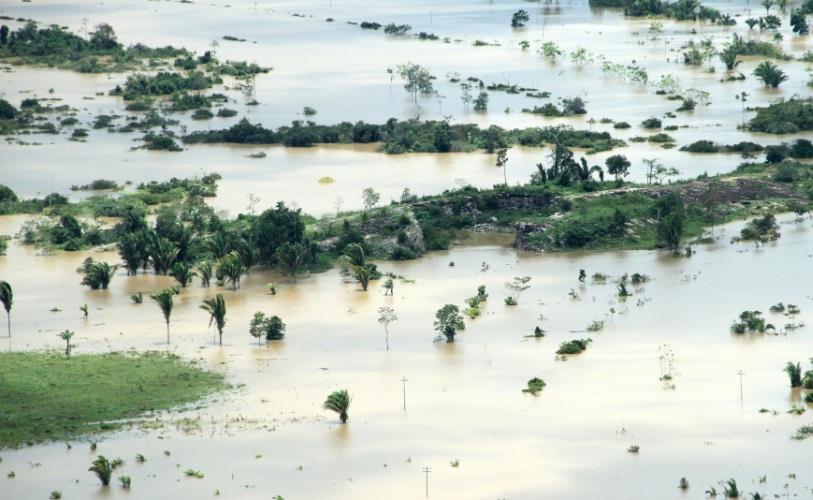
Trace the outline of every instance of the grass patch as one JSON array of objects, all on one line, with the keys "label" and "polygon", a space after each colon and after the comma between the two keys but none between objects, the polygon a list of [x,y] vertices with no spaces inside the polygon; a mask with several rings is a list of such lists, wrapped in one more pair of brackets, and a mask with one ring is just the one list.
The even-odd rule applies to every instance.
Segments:
[{"label": "grass patch", "polygon": [[226,386],[222,375],[205,371],[174,356],[160,353],[80,355],[67,359],[56,353],[30,352],[0,353],[0,447],[12,447],[46,441],[70,439],[83,435],[116,428],[119,420],[137,417],[147,412],[166,409],[196,401],[205,395]]}]

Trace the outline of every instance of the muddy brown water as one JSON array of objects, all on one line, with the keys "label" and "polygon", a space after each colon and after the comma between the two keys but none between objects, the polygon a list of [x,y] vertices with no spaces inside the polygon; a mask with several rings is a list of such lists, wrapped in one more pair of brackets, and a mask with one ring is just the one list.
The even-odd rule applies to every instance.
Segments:
[{"label": "muddy brown water", "polygon": [[[44,498],[57,489],[67,498],[202,498],[219,492],[223,498],[421,498],[424,494],[423,467],[432,467],[428,484],[432,498],[701,498],[707,488],[733,476],[743,492],[809,495],[809,441],[792,441],[790,435],[811,417],[786,414],[793,404],[806,407],[781,370],[787,361],[807,362],[813,351],[808,327],[785,335],[732,335],[728,327],[743,309],[759,309],[780,326],[790,320],[767,312],[778,301],[800,305],[799,321],[811,321],[811,221],[782,217],[781,240],[763,246],[729,243],[743,223],[716,228],[717,241],[687,260],[649,251],[548,255],[517,254],[502,236],[478,235],[463,246],[408,262],[379,264],[415,282],[397,282],[394,297],[385,297],[377,282],[365,294],[332,271],[292,281],[266,269],[254,269],[237,291],[192,285],[181,294],[172,317],[172,345],[166,347],[163,317],[149,299],[137,306],[128,297],[172,284],[166,276],[117,274],[107,292],[84,289],[75,270],[86,256],[117,262],[114,251],[43,254],[14,242],[0,262],[0,277],[15,286],[14,338],[0,340],[0,348],[16,350],[61,349],[60,330],[75,329],[75,353],[165,349],[225,374],[238,389],[213,397],[204,407],[159,415],[156,422],[104,435],[97,452],[126,460],[119,473],[132,476],[132,491],[102,487],[86,468],[95,455],[82,440],[0,451],[0,499]],[[674,49],[692,37],[711,36],[718,46],[733,33],[769,40],[769,34],[748,33],[742,19],[765,10],[753,2],[716,2],[709,4],[738,17],[737,27],[663,21],[663,34],[648,34],[651,21],[624,19],[617,10],[588,8],[585,2],[323,2],[148,2],[82,3],[50,0],[0,6],[2,13],[80,28],[83,20],[112,23],[123,43],[178,44],[200,51],[226,34],[249,39],[245,44],[220,40],[220,56],[274,66],[274,71],[257,79],[256,108],[226,82],[231,107],[255,122],[275,127],[301,118],[303,105],[318,109],[317,122],[451,117],[451,121],[519,127],[566,123],[583,129],[604,116],[632,124],[626,132],[596,122],[592,127],[625,139],[649,133],[638,126],[642,119],[672,111],[679,105],[640,87],[603,74],[598,63],[579,68],[566,59],[550,65],[534,52],[542,41],[553,40],[569,52],[581,46],[616,63],[644,65],[653,81],[667,72],[678,77],[683,88],[697,87],[709,92],[709,106],[666,122],[687,127],[670,133],[680,146],[701,139],[772,143],[798,136],[772,137],[737,130],[744,117],[735,93],[748,92],[748,105],[763,105],[779,97],[809,94],[807,63],[782,63],[790,78],[777,90],[766,89],[749,75],[761,58],[746,58],[738,68],[748,80],[723,83],[719,61],[713,74],[677,63]],[[503,181],[492,156],[483,153],[386,156],[365,145],[309,148],[194,146],[179,154],[129,150],[138,136],[92,130],[86,144],[67,141],[67,134],[20,136],[39,145],[0,144],[0,181],[26,197],[58,191],[102,177],[137,182],[220,172],[224,177],[213,205],[233,215],[247,208],[249,193],[260,197],[257,210],[283,200],[318,215],[361,206],[361,189],[371,185],[388,201],[407,187],[417,194],[431,194],[466,183],[482,187]],[[126,114],[119,99],[100,95],[125,79],[125,75],[84,75],[51,69],[16,67],[0,74],[0,94],[13,102],[29,96],[54,97],[76,108],[83,123],[100,113]],[[552,98],[583,96],[589,114],[564,120],[519,113],[519,109],[546,102],[492,91],[488,114],[466,111],[447,72],[552,91]],[[642,158],[658,158],[687,177],[732,170],[741,160],[737,155],[692,155],[631,142],[627,148],[591,156],[591,165],[619,152],[633,160],[632,180],[644,180]],[[491,294],[480,318],[469,321],[455,344],[433,343],[433,313],[445,303],[463,304],[483,283]],[[443,99],[422,99],[418,109],[385,70],[408,60],[428,66]],[[345,24],[348,20],[404,23],[464,42],[451,44],[394,39]],[[613,284],[578,283],[578,269],[612,275],[641,272],[653,278],[620,303]],[[280,315],[289,327],[285,340],[259,345],[247,332],[251,316],[257,310]],[[229,309],[223,347],[217,346],[200,301],[223,292]],[[548,151],[516,147],[509,153],[508,182],[524,182]],[[320,407],[328,392],[346,387],[354,397],[347,426]],[[504,306],[505,282],[523,274],[534,278],[517,307]],[[677,359],[673,390],[660,381],[659,348],[667,344]],[[561,361],[554,354],[561,341],[592,337],[588,351]],[[392,306],[400,318],[390,326],[390,351],[386,351],[376,309]],[[810,44],[791,35],[784,17],[782,48],[799,56]],[[532,13],[527,29],[510,30],[510,14],[521,7]],[[530,377],[542,377],[548,385],[537,398],[520,392]],[[227,127],[237,119],[216,119],[203,123],[180,118],[189,129]],[[0,234],[14,234],[27,217],[0,216]],[[594,319],[607,322],[599,334],[584,331]],[[501,42],[501,47],[471,47],[475,39]],[[526,338],[537,325],[547,330],[543,339]],[[187,467],[204,472],[204,479],[184,478]],[[276,297],[266,293],[269,281],[280,284]],[[520,39],[533,42],[528,53],[516,48]],[[684,494],[677,485],[684,475],[692,486]],[[86,302],[91,310],[86,322],[78,308]],[[406,412],[403,408],[402,377],[406,377]],[[134,462],[136,452],[148,457],[144,465]],[[744,371],[741,402],[738,371]]]}]

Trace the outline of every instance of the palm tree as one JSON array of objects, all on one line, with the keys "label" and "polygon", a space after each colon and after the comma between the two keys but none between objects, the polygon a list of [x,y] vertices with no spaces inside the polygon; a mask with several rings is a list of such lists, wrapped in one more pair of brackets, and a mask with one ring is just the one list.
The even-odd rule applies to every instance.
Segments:
[{"label": "palm tree", "polygon": [[783,370],[788,374],[790,380],[791,388],[802,387],[802,381],[800,363],[796,363],[788,362]]},{"label": "palm tree", "polygon": [[244,266],[239,254],[235,250],[227,254],[219,261],[216,273],[217,279],[221,281],[230,281],[233,286],[234,291],[239,287],[241,275],[245,273],[246,269]]},{"label": "palm tree", "polygon": [[323,405],[323,408],[338,413],[340,419],[343,424],[347,422],[348,418],[347,411],[349,408],[351,402],[351,398],[347,390],[342,390],[336,391],[329,395]]},{"label": "palm tree", "polygon": [[213,274],[213,267],[211,262],[207,260],[203,260],[197,264],[197,272],[201,279],[201,284],[205,287],[209,287],[210,285],[211,278]]},{"label": "palm tree", "polygon": [[768,61],[761,62],[753,72],[753,75],[764,82],[765,86],[770,86],[774,88],[778,87],[782,82],[787,80],[788,78],[786,74],[774,64]]},{"label": "palm tree", "polygon": [[192,281],[193,277],[197,275],[197,273],[191,269],[187,263],[181,261],[177,261],[172,267],[171,273],[178,283],[184,288]]},{"label": "palm tree", "polygon": [[165,319],[167,330],[167,344],[170,344],[170,319],[174,303],[174,296],[176,293],[174,289],[170,288],[165,288],[154,293],[150,296],[159,306]]},{"label": "palm tree", "polygon": [[13,291],[11,286],[8,282],[4,281],[0,281],[0,301],[3,305],[7,315],[8,337],[11,338],[11,331],[10,312],[12,308],[13,300]]},{"label": "palm tree", "polygon": [[208,312],[210,316],[209,327],[214,321],[219,335],[219,344],[222,345],[222,333],[225,325],[226,307],[222,294],[218,294],[212,299],[204,300],[200,308]]},{"label": "palm tree", "polygon": [[102,455],[100,455],[92,462],[92,466],[87,470],[94,472],[101,482],[103,486],[108,486],[110,482],[111,476],[113,471],[113,467],[108,459]]},{"label": "palm tree", "polygon": [[178,255],[178,250],[169,239],[157,236],[155,233],[149,233],[148,244],[148,251],[154,267],[156,274],[160,274],[167,275]]},{"label": "palm tree", "polygon": [[119,265],[111,265],[105,262],[96,262],[90,257],[83,262],[79,270],[85,274],[81,284],[88,286],[94,290],[102,289],[106,291]]},{"label": "palm tree", "polygon": [[770,9],[774,4],[774,1],[772,0],[762,0],[761,5],[766,8],[766,17],[769,13]]},{"label": "palm tree", "polygon": [[65,349],[66,358],[70,358],[71,345],[70,342],[72,337],[74,336],[75,332],[68,330],[64,330],[58,334],[60,338],[66,341],[66,351]]}]

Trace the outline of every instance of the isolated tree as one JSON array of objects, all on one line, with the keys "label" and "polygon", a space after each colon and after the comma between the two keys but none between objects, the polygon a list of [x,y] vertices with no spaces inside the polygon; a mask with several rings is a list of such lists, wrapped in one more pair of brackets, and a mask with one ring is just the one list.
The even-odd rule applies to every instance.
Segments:
[{"label": "isolated tree", "polygon": [[86,304],[82,304],[79,309],[83,314],[83,318],[86,319],[88,318],[89,310],[88,305]]},{"label": "isolated tree", "polygon": [[504,173],[504,183],[507,187],[507,163],[508,159],[507,154],[507,149],[500,149],[497,153],[497,157],[495,165],[498,168],[502,168]]},{"label": "isolated tree", "polygon": [[404,89],[413,96],[413,101],[417,104],[418,95],[431,96],[434,92],[434,90],[431,73],[425,68],[419,65],[409,62],[397,66],[397,71],[399,75],[404,81]]},{"label": "isolated tree", "polygon": [[99,262],[95,261],[89,256],[83,263],[79,270],[83,274],[83,278],[80,284],[88,286],[94,290],[103,289],[107,289],[119,265],[111,265],[105,262]]},{"label": "isolated tree", "polygon": [[279,246],[276,253],[276,258],[278,266],[283,273],[292,276],[295,283],[300,270],[307,262],[310,256],[310,250],[309,245],[305,242],[294,243],[286,242]]},{"label": "isolated tree", "polygon": [[384,288],[385,292],[385,296],[390,295],[388,296],[392,296],[394,291],[394,282],[393,278],[388,276],[384,282],[382,286]]},{"label": "isolated tree", "polygon": [[761,4],[765,9],[766,7],[766,17],[769,13],[771,8],[775,4],[774,0],[761,0]]},{"label": "isolated tree", "polygon": [[794,9],[791,13],[790,20],[790,24],[792,28],[792,32],[800,36],[809,34],[809,26],[806,20],[805,13],[800,9]]},{"label": "isolated tree", "polygon": [[214,322],[219,336],[219,344],[222,345],[222,335],[226,320],[226,305],[222,294],[217,294],[214,298],[210,299],[204,300],[202,305],[198,306],[210,315],[209,328]]},{"label": "isolated tree", "polygon": [[379,317],[378,318],[378,323],[383,325],[385,333],[386,350],[389,350],[388,329],[389,324],[397,320],[398,317],[394,309],[387,306],[378,308]]},{"label": "isolated tree", "polygon": [[6,312],[7,320],[7,325],[8,337],[11,338],[11,328],[10,313],[12,308],[13,302],[13,290],[11,286],[8,282],[4,281],[0,281],[0,301],[3,305]]},{"label": "isolated tree", "polygon": [[528,22],[530,18],[528,12],[521,9],[513,13],[511,21],[511,26],[514,28],[524,27],[526,22]]},{"label": "isolated tree", "polygon": [[98,478],[101,482],[103,486],[108,486],[110,482],[112,474],[114,468],[109,460],[101,454],[92,463],[91,467],[88,470],[95,473]]},{"label": "isolated tree", "polygon": [[362,197],[364,206],[367,211],[378,205],[380,201],[380,194],[371,188],[365,188],[362,193]]},{"label": "isolated tree", "polygon": [[529,276],[525,276],[523,277],[514,277],[512,281],[505,283],[506,288],[510,291],[510,295],[505,299],[506,305],[517,305],[520,297],[523,292],[530,288],[529,282],[533,279]]},{"label": "isolated tree", "polygon": [[323,405],[323,408],[337,413],[343,425],[348,421],[348,416],[347,412],[351,402],[351,398],[347,390],[340,390],[332,393],[328,396]]},{"label": "isolated tree", "polygon": [[345,248],[344,255],[340,257],[340,264],[345,274],[353,277],[361,286],[363,291],[367,291],[370,279],[373,279],[377,272],[374,264],[370,264],[366,262],[365,252],[362,246],[356,243],[351,243]]},{"label": "isolated tree", "polygon": [[66,342],[66,347],[65,352],[66,358],[70,358],[71,346],[70,342],[72,337],[74,336],[75,332],[66,329],[58,334],[60,338]]},{"label": "isolated tree", "polygon": [[753,75],[764,82],[765,86],[776,88],[783,82],[787,80],[788,78],[786,74],[774,64],[768,61],[764,61],[757,66],[753,72]]},{"label": "isolated tree", "polygon": [[451,304],[446,304],[436,312],[436,319],[434,323],[435,330],[446,337],[448,343],[453,343],[456,335],[457,331],[465,329],[465,324],[462,316],[460,315],[458,306]]},{"label": "isolated tree", "polygon": [[264,336],[267,341],[278,340],[284,338],[286,326],[280,317],[275,315],[268,317],[264,313],[257,311],[254,315],[250,323],[250,334],[259,340]]},{"label": "isolated tree", "polygon": [[167,344],[170,344],[170,319],[174,304],[174,296],[176,295],[176,291],[171,288],[165,288],[154,293],[150,296],[158,305],[165,319],[167,332]]},{"label": "isolated tree", "polygon": [[659,242],[664,246],[676,253],[680,243],[683,231],[683,214],[677,210],[661,218],[657,227],[657,237]]},{"label": "isolated tree", "polygon": [[489,94],[486,92],[480,92],[474,100],[474,104],[473,109],[478,112],[484,112],[488,110]]},{"label": "isolated tree", "polygon": [[631,166],[631,162],[623,155],[618,154],[609,157],[604,161],[607,168],[607,172],[615,177],[616,181],[619,182],[629,174],[629,167]]}]

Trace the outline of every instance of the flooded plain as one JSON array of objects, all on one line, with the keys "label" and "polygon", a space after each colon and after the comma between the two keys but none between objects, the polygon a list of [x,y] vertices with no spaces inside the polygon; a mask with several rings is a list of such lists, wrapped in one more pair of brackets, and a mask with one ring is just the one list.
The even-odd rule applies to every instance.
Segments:
[{"label": "flooded plain", "polygon": [[[65,498],[703,498],[706,489],[735,477],[742,492],[810,497],[810,442],[790,437],[802,425],[810,425],[810,406],[791,388],[783,368],[789,360],[807,365],[813,349],[808,327],[779,334],[732,335],[729,327],[742,310],[763,310],[773,323],[783,325],[787,317],[766,312],[775,302],[798,304],[802,313],[794,321],[813,322],[813,222],[780,216],[782,238],[757,246],[729,241],[740,231],[742,221],[714,229],[714,243],[698,246],[693,258],[674,258],[658,251],[529,255],[505,246],[471,244],[411,261],[379,263],[380,268],[407,277],[387,297],[374,281],[368,293],[343,280],[336,269],[293,281],[270,269],[253,268],[240,289],[202,288],[197,281],[179,294],[172,318],[172,345],[165,345],[165,323],[155,303],[133,304],[129,296],[175,283],[169,276],[126,276],[122,269],[106,291],[86,290],[76,269],[87,256],[117,264],[117,252],[61,252],[46,256],[14,240],[0,261],[0,278],[15,284],[14,337],[0,339],[0,349],[15,350],[61,349],[60,330],[75,330],[75,353],[167,350],[226,375],[233,388],[199,407],[152,416],[125,430],[103,435],[97,452],[126,460],[122,471],[133,478],[132,490],[101,488],[87,468],[94,455],[84,440],[0,451],[0,499],[46,498],[55,489]],[[742,20],[764,9],[754,1],[707,3],[738,19],[737,27],[665,20],[652,31],[652,20],[624,18],[619,9],[592,9],[583,1],[541,3],[450,0],[410,2],[322,1],[180,3],[127,0],[95,3],[60,0],[0,5],[0,14],[79,28],[109,22],[123,43],[168,44],[206,51],[218,39],[218,54],[275,68],[256,79],[257,106],[246,106],[247,98],[229,82],[212,90],[227,94],[240,116],[201,123],[179,115],[188,130],[226,128],[244,116],[269,128],[304,119],[303,106],[319,112],[308,119],[331,125],[342,121],[382,123],[391,118],[449,119],[454,122],[515,128],[561,124],[607,132],[626,141],[647,132],[637,124],[675,110],[677,103],[655,93],[655,85],[642,86],[604,73],[599,59],[646,68],[651,84],[667,73],[677,77],[681,88],[708,91],[707,106],[663,120],[679,147],[703,138],[722,143],[787,141],[804,135],[766,136],[736,127],[752,115],[734,95],[747,92],[748,106],[766,105],[781,96],[809,95],[809,64],[800,61],[781,63],[790,78],[779,89],[767,89],[749,75],[761,58],[745,58],[737,70],[749,77],[741,81],[719,82],[726,75],[717,59],[715,72],[681,64],[679,46],[709,36],[718,48],[732,33],[768,40],[770,35],[749,32]],[[0,144],[0,181],[25,198],[55,192],[104,177],[120,183],[183,178],[216,171],[224,177],[211,204],[233,216],[245,211],[253,194],[259,211],[280,201],[322,215],[362,207],[361,189],[372,186],[385,200],[398,199],[404,187],[421,196],[468,184],[484,188],[503,181],[493,156],[485,153],[384,155],[372,146],[331,145],[313,147],[190,145],[181,153],[131,150],[140,135],[90,130],[86,143],[69,141],[70,131],[56,135],[33,134]],[[54,69],[13,66],[0,74],[0,98],[50,97],[70,106],[83,124],[100,113],[128,115],[120,98],[104,95],[127,74],[83,75]],[[571,118],[547,118],[519,111],[548,101],[490,91],[489,112],[476,113],[465,108],[448,74],[551,91],[551,98],[583,97],[588,114]],[[633,163],[629,180],[644,180],[643,158],[656,158],[681,172],[681,178],[732,171],[743,160],[736,154],[695,155],[640,142],[588,157],[591,164],[624,153]],[[459,305],[484,284],[489,294],[482,316],[467,322],[456,343],[434,342],[433,313],[445,303]],[[429,67],[441,98],[420,99],[418,107],[386,70],[409,60]],[[545,148],[512,147],[507,173],[509,184],[524,183],[550,151]],[[288,327],[285,339],[260,345],[248,333],[254,311],[281,315]],[[415,32],[433,32],[451,42],[391,37],[346,22],[409,23]],[[594,56],[593,64],[550,63],[535,51],[552,39],[568,53],[582,46]],[[220,291],[229,306],[222,347],[199,304]],[[320,407],[328,391],[347,388],[353,396],[349,424],[343,425]],[[517,307],[506,307],[504,283],[516,276],[532,276],[531,286]],[[626,272],[647,274],[652,279],[619,300],[614,281]],[[560,359],[554,354],[560,343],[578,338],[592,338],[585,353]],[[781,27],[783,49],[797,57],[811,46]],[[387,351],[377,308],[391,306],[399,315],[391,327]],[[28,217],[0,215],[0,235],[14,235]],[[526,29],[511,30],[510,13],[524,8],[532,15]],[[674,380],[662,382],[663,352],[675,355]],[[606,284],[578,282],[579,269],[611,276]],[[531,377],[544,378],[547,386],[537,397],[522,392]],[[631,129],[617,130],[600,118],[630,122]],[[600,333],[585,330],[592,321],[605,321]],[[185,477],[184,469],[203,471],[203,479]],[[796,404],[809,410],[801,416],[787,413]],[[246,42],[222,41],[223,34],[245,38]],[[88,304],[90,317],[84,320],[78,306]],[[686,476],[691,488],[678,489],[678,480]],[[475,39],[500,45],[474,47]],[[270,296],[266,283],[280,285]]]}]

